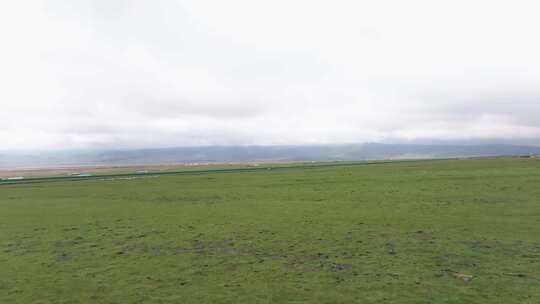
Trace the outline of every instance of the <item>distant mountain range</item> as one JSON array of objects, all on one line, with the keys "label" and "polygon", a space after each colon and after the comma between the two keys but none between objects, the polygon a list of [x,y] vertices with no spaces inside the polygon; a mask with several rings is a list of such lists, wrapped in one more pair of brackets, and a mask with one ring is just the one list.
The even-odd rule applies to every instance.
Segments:
[{"label": "distant mountain range", "polygon": [[239,162],[274,162],[360,160],[409,159],[442,158],[523,155],[540,155],[540,147],[497,144],[481,144],[475,145],[441,144],[434,145],[424,144],[389,144],[367,143],[365,144],[307,145],[295,146],[222,146],[139,149],[131,150],[127,149],[96,151],[73,151],[38,153],[0,154],[0,169],[8,169],[30,167],[89,166],[138,165],[185,163],[216,163]]}]

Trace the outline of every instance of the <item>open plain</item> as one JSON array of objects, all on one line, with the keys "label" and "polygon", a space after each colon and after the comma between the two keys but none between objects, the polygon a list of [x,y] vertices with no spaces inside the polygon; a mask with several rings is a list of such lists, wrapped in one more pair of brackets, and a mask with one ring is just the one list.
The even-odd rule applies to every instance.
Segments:
[{"label": "open plain", "polygon": [[540,158],[487,158],[472,160],[448,160],[305,168],[301,166],[287,169],[158,176],[154,178],[67,181],[0,185],[0,303],[389,303],[537,303],[540,296]]}]

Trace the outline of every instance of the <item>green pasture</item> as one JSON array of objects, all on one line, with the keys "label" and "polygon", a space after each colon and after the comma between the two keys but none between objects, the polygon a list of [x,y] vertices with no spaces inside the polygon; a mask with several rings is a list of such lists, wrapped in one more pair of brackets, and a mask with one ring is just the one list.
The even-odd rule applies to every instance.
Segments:
[{"label": "green pasture", "polygon": [[301,166],[284,170],[262,170],[182,175],[163,175],[132,179],[65,181],[0,185],[0,303],[345,303],[540,303],[540,158],[491,158],[472,160],[448,160],[305,168]]}]

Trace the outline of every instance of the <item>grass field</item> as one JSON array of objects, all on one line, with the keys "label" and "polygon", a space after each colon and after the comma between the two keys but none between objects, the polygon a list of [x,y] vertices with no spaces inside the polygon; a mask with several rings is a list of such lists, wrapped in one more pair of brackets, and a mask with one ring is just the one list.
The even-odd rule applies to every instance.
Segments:
[{"label": "grass field", "polygon": [[86,180],[0,186],[0,303],[540,303],[540,159],[495,158],[491,159],[432,161],[283,170],[195,175],[176,175],[126,180]]}]

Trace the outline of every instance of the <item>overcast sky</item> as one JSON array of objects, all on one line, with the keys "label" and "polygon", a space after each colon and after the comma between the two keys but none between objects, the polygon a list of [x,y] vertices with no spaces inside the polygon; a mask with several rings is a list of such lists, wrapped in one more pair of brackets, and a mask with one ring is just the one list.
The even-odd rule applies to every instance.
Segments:
[{"label": "overcast sky", "polygon": [[538,1],[456,0],[339,1],[287,0],[258,1],[254,0],[123,0],[59,0],[39,1],[2,1],[0,6],[0,150],[74,148],[127,148],[206,145],[293,144],[454,140],[528,140],[534,143],[540,136],[540,5]]}]

